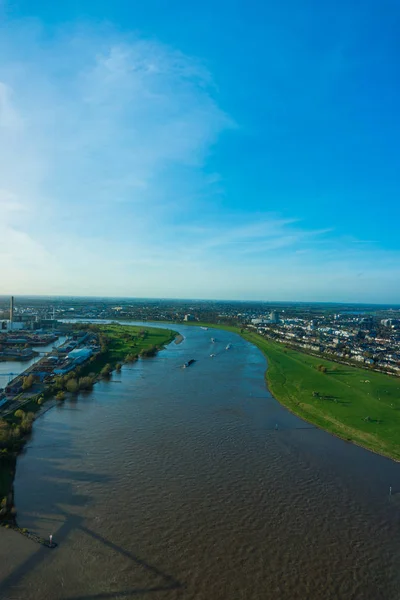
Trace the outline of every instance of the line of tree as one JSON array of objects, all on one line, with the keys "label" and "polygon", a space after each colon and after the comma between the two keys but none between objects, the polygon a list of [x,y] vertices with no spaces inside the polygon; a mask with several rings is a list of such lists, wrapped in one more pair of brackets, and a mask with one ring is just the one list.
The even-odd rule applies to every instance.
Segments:
[{"label": "line of tree", "polygon": [[12,423],[7,421],[4,419],[0,419],[0,456],[7,456],[11,452],[19,451],[23,444],[23,439],[25,435],[31,432],[34,415],[31,411],[26,413],[23,409],[17,409],[14,414],[16,422]]},{"label": "line of tree", "polygon": [[156,355],[158,351],[158,350],[157,346],[154,346],[154,345],[147,349],[142,349],[140,352],[140,356],[143,357],[152,357]]}]

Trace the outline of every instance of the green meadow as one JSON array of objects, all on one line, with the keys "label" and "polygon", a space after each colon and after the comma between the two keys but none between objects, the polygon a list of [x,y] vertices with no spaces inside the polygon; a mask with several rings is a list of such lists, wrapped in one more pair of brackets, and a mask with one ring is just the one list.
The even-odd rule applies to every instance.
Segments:
[{"label": "green meadow", "polygon": [[365,369],[344,365],[300,352],[269,340],[258,334],[234,327],[206,324],[210,326],[238,333],[245,339],[254,344],[264,353],[268,362],[266,377],[269,389],[275,398],[292,412],[312,423],[344,439],[400,461],[400,378],[383,374]]}]

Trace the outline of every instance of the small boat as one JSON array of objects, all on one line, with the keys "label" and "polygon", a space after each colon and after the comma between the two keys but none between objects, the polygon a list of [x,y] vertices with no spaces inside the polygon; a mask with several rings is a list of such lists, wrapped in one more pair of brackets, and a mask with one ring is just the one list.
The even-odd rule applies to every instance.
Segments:
[{"label": "small boat", "polygon": [[215,341],[215,338],[212,337],[211,340],[212,343],[215,343],[216,339]]},{"label": "small boat", "polygon": [[229,344],[226,346],[226,350],[229,350],[231,348],[231,344]]},{"label": "small boat", "polygon": [[183,368],[186,368],[192,365],[195,361],[195,359],[190,359],[190,360],[184,363]]},{"label": "small boat", "polygon": [[202,326],[201,325],[201,329],[206,330],[207,332],[208,328],[209,327]]},{"label": "small boat", "polygon": [[210,354],[211,359],[212,358],[216,356],[216,354]]}]

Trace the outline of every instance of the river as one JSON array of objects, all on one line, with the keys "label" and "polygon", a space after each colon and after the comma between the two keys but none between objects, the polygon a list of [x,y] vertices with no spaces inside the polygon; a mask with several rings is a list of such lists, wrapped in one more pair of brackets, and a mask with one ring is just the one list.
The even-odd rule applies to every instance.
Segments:
[{"label": "river", "polygon": [[[173,325],[185,338],[181,344],[172,343],[156,357],[125,366],[108,381],[97,384],[93,392],[48,411],[36,421],[32,438],[18,462],[15,484],[15,495],[19,525],[47,537],[51,532],[59,545],[54,551],[44,548],[11,531],[0,529],[0,595],[1,599],[48,600],[93,600],[148,597],[157,600],[264,600],[345,599],[398,600],[400,596],[400,465],[336,438],[305,423],[281,407],[270,395],[264,384],[265,359],[259,350],[233,333]],[[187,369],[179,368],[190,357],[197,361]]]}]

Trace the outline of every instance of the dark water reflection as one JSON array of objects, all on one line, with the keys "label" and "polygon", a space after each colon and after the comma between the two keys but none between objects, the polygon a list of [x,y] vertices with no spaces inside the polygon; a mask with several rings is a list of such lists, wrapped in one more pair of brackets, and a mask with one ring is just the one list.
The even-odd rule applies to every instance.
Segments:
[{"label": "dark water reflection", "polygon": [[[228,599],[400,599],[399,561],[400,557],[400,465],[329,436],[288,413],[270,396],[262,380],[266,362],[259,351],[233,334],[176,326],[186,337],[181,345],[172,344],[157,357],[126,367],[109,382],[99,383],[93,393],[47,412],[35,425],[34,436],[26,453],[18,462],[15,490],[20,524],[43,535],[53,534],[60,547],[50,552],[9,531],[0,530],[1,598],[92,600],[111,598]],[[178,368],[189,357],[198,360],[189,370]],[[210,341],[212,334],[219,340],[214,346]],[[387,498],[390,484],[395,494]],[[224,350],[229,341],[233,348]]]}]

